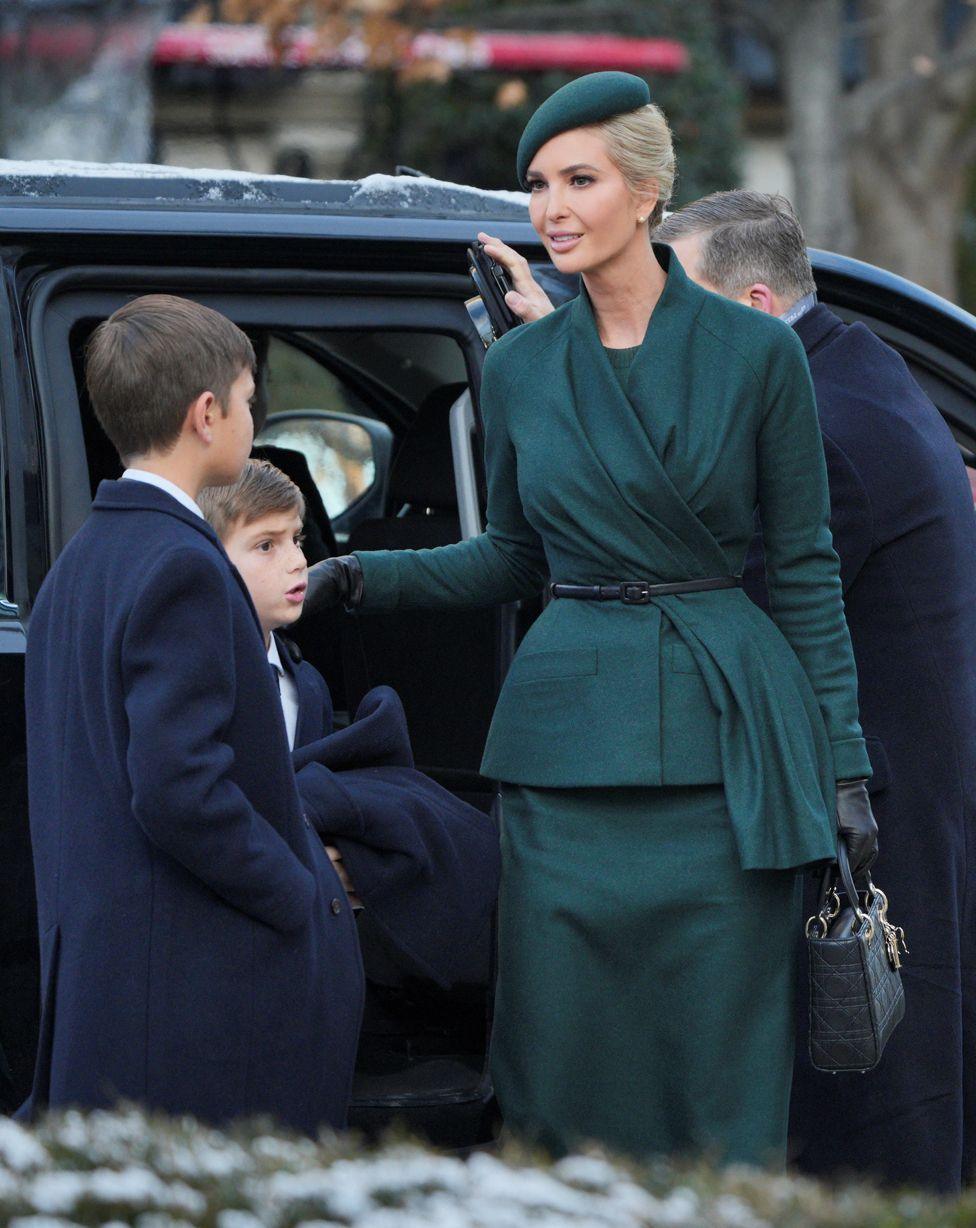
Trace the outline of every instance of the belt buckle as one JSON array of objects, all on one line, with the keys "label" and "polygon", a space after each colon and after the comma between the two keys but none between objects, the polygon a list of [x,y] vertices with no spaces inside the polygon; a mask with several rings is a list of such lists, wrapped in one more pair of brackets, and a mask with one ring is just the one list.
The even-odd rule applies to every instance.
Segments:
[{"label": "belt buckle", "polygon": [[650,604],[650,584],[644,580],[639,582],[628,582],[620,584],[620,601],[624,604]]}]

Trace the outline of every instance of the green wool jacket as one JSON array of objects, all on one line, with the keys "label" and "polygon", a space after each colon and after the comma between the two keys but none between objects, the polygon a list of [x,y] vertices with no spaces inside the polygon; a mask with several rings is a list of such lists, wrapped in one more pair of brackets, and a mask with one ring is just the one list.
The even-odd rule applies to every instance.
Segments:
[{"label": "green wool jacket", "polygon": [[545,318],[507,334],[486,355],[481,398],[488,484],[488,529],[475,539],[430,550],[361,553],[365,610],[496,604],[539,593],[547,578],[564,583],[661,582],[739,574],[761,510],[772,618],[737,588],[659,598],[644,606],[551,600],[520,646],[496,707],[483,762],[483,773],[511,783],[544,787],[594,787],[723,783],[743,869],[786,867],[832,857],[835,840],[835,780],[872,774],[856,712],[856,677],[830,530],[826,470],[812,387],[802,345],[788,325],[703,290],[688,279],[670,248],[654,245],[667,282],[623,389],[610,366],[586,292]]}]

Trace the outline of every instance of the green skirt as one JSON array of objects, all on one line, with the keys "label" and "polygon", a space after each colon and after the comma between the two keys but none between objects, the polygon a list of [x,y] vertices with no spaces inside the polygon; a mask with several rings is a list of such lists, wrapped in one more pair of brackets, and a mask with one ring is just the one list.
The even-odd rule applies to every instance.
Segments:
[{"label": "green skirt", "polygon": [[795,871],[740,870],[722,785],[657,788],[551,789],[503,787],[503,873],[499,920],[499,978],[492,1049],[493,1078],[507,1128],[558,1153],[591,1139],[640,1159],[656,1153],[693,1154],[779,1166],[784,1160],[793,1052],[795,955],[801,921]]}]

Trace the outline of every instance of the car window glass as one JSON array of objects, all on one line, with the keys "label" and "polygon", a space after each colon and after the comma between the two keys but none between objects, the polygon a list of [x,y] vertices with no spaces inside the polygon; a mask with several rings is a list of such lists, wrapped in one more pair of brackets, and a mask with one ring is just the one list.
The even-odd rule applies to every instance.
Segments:
[{"label": "car window glass", "polygon": [[371,437],[364,427],[354,422],[286,413],[271,417],[255,441],[259,445],[270,445],[303,453],[310,473],[330,517],[334,520],[373,485],[376,477],[376,466]]},{"label": "car window glass", "polygon": [[271,336],[268,346],[265,373],[269,417],[282,411],[301,409],[331,410],[372,416],[369,406],[345,381],[327,367],[296,346],[277,336]]},{"label": "car window glass", "polygon": [[359,373],[400,399],[416,407],[437,387],[467,379],[462,351],[452,337],[428,332],[386,331],[355,331],[341,332],[323,331],[305,334],[309,340],[321,346],[351,370]]},{"label": "car window glass", "polygon": [[[388,472],[377,473],[375,423],[377,419],[391,427],[399,441],[403,439],[418,411],[439,388],[467,379],[463,353],[453,337],[429,332],[329,329],[287,334],[277,331],[256,336],[259,367],[258,383],[267,418],[255,441],[258,448],[287,449],[293,457],[301,452],[329,519],[336,522],[374,486],[385,492]],[[336,531],[346,531],[343,520]]]}]

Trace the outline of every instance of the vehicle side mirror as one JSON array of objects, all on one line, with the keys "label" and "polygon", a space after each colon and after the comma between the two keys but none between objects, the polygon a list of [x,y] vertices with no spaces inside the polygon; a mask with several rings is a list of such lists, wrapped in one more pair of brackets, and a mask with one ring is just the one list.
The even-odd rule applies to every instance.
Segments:
[{"label": "vehicle side mirror", "polygon": [[332,410],[294,409],[271,415],[255,440],[256,444],[294,450],[303,453],[337,537],[345,538],[354,525],[364,520],[384,516],[394,442],[393,433],[385,423],[375,419]]}]

